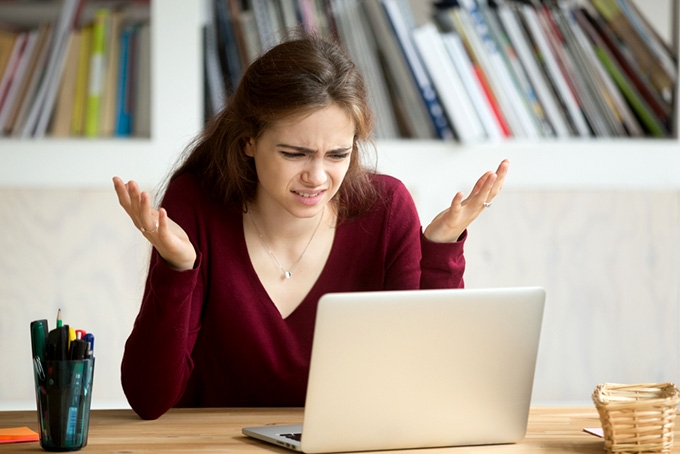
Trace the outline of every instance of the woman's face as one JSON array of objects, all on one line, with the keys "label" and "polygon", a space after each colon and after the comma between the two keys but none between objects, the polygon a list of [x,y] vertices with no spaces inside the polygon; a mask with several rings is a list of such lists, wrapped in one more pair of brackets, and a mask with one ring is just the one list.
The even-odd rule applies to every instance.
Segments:
[{"label": "woman's face", "polygon": [[245,153],[254,159],[258,180],[255,202],[260,210],[283,210],[298,218],[307,218],[316,215],[337,193],[348,170],[355,134],[355,123],[338,105],[332,105],[304,116],[297,116],[280,120],[270,127],[257,139],[253,139],[245,146]]}]

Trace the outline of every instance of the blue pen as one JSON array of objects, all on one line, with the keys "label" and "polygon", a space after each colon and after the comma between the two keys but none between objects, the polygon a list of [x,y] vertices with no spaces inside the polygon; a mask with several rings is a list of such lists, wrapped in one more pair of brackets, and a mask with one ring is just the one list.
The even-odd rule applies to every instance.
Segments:
[{"label": "blue pen", "polygon": [[85,358],[91,358],[93,357],[94,349],[94,336],[92,333],[88,333],[83,336],[83,340],[84,340],[89,343],[89,348],[86,354]]}]

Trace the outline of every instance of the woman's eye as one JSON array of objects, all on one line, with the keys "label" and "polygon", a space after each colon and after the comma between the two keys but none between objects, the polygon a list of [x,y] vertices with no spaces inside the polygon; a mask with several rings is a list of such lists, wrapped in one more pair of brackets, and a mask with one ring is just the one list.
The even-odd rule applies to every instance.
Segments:
[{"label": "woman's eye", "polygon": [[351,154],[348,152],[344,152],[346,153],[340,153],[332,154],[330,155],[331,159],[338,160],[342,160],[347,158]]},{"label": "woman's eye", "polygon": [[286,158],[292,159],[294,158],[298,158],[304,156],[304,154],[302,153],[289,152],[281,151],[281,155]]}]

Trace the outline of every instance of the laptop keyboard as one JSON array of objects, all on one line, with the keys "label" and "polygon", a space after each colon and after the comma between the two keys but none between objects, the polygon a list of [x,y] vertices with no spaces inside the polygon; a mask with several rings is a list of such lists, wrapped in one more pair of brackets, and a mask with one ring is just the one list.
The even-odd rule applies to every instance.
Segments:
[{"label": "laptop keyboard", "polygon": [[280,436],[297,441],[301,441],[301,433],[283,433],[285,434],[280,434]]}]

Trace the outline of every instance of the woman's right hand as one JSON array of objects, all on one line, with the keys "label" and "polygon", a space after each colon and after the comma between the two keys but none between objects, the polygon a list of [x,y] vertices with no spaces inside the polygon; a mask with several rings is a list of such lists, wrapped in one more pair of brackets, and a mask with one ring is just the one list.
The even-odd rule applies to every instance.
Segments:
[{"label": "woman's right hand", "polygon": [[113,183],[120,204],[127,213],[135,225],[169,265],[178,270],[187,270],[193,268],[197,257],[196,252],[185,231],[176,223],[169,218],[164,208],[154,209],[151,205],[149,192],[141,192],[136,182],[132,181],[125,183],[118,177],[113,177]]}]

